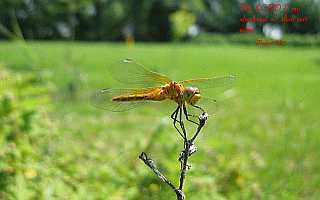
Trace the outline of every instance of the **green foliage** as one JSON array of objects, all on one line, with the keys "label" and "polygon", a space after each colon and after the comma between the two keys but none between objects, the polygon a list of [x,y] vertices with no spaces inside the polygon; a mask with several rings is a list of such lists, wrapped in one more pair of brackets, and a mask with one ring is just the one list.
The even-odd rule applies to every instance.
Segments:
[{"label": "green foliage", "polygon": [[126,25],[130,24],[134,26],[134,34],[137,39],[142,40],[170,40],[170,33],[169,14],[175,6],[165,1],[131,1],[123,0],[119,1],[91,0],[71,1],[57,0],[53,1],[43,0],[25,1],[19,0],[9,1],[0,2],[0,37],[8,37],[7,31],[3,27],[8,29],[15,33],[14,28],[17,24],[16,21],[18,21],[23,33],[23,37],[27,39],[59,39],[92,40],[119,40],[124,38],[123,32]]},{"label": "green foliage", "polygon": [[[320,8],[320,4],[318,1],[310,0],[301,1],[295,0],[296,1],[291,1],[288,7],[289,10],[288,15],[289,16],[300,18],[305,17],[308,19],[307,22],[303,23],[293,22],[295,23],[288,23],[284,26],[288,32],[297,33],[319,33],[320,29],[319,23],[320,23],[319,17]],[[302,12],[294,13],[292,10],[292,8],[300,8]]]},{"label": "green foliage", "polygon": [[41,156],[36,140],[45,135],[50,134],[44,128],[41,133],[36,130],[42,124],[37,121],[41,111],[40,108],[48,105],[50,101],[49,93],[51,89],[43,78],[32,73],[24,74],[17,74],[7,70],[1,66],[0,71],[1,83],[0,94],[0,161],[0,187],[0,197],[6,199],[15,199],[30,198],[36,194],[36,189],[34,192],[27,187],[27,183],[36,177],[38,172],[32,162]]},{"label": "green foliage", "polygon": [[231,32],[239,32],[240,22],[239,24],[240,14],[240,2],[236,0],[222,1],[212,1],[204,0],[204,10],[202,10],[199,14],[199,19],[198,17],[199,25],[209,32],[224,32],[222,33]]},{"label": "green foliage", "polygon": [[184,38],[187,36],[187,32],[189,27],[195,24],[196,18],[194,15],[186,10],[181,9],[170,15],[172,16],[170,16],[172,27],[173,25],[173,33],[175,38],[179,40]]},{"label": "green foliage", "polygon": [[[84,40],[88,41],[97,40],[118,41],[126,38],[124,33],[126,28],[131,27],[129,32],[139,41],[170,41],[184,37],[188,27],[194,23],[199,26],[203,32],[238,33],[241,24],[239,21],[241,15],[240,8],[242,3],[249,3],[254,10],[257,1],[248,0],[244,1],[232,0],[227,1],[217,0],[198,0],[194,1],[186,0],[177,1],[161,0],[72,0],[68,1],[64,0],[34,0],[30,1],[20,0],[2,0],[0,3],[0,38],[14,38],[18,37],[28,39],[45,39]],[[320,22],[318,17],[320,14],[319,2],[314,0],[305,0],[301,1],[289,1],[288,6],[289,11],[288,16],[292,16],[302,15],[308,17],[308,23],[291,23],[279,24],[287,33],[319,33]],[[290,9],[297,6],[301,8],[301,13],[293,13]],[[262,23],[256,23],[257,30],[261,32]],[[272,14],[266,11],[262,16],[266,17]],[[247,16],[252,18],[252,13]],[[278,15],[284,16],[284,12]]]}]

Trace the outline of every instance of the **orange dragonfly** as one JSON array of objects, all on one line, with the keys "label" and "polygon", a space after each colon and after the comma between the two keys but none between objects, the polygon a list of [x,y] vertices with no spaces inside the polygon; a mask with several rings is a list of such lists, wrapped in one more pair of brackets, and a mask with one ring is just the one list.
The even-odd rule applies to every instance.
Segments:
[{"label": "orange dragonfly", "polygon": [[[120,89],[108,88],[99,90],[93,97],[93,103],[96,107],[115,112],[120,112],[125,111],[153,102],[161,102],[167,100],[177,103],[177,107],[171,115],[174,126],[178,131],[182,135],[176,125],[177,122],[182,124],[182,115],[184,114],[187,121],[197,124],[198,123],[189,118],[193,115],[188,113],[187,106],[195,107],[205,113],[205,111],[200,105],[203,100],[209,101],[214,104],[216,101],[207,97],[202,96],[200,91],[210,89],[215,89],[222,88],[222,91],[231,86],[235,79],[233,75],[222,76],[211,78],[203,78],[180,81],[179,82],[173,81],[165,75],[149,70],[142,65],[130,59],[125,59],[118,64],[113,66],[110,71],[114,79],[127,86],[131,86],[128,88],[118,88]],[[179,122],[177,119],[179,114]]]}]

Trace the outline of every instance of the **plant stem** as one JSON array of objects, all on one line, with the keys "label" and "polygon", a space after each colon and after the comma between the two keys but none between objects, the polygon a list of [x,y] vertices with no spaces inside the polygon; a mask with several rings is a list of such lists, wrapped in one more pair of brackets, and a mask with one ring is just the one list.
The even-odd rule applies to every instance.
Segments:
[{"label": "plant stem", "polygon": [[199,122],[200,122],[195,133],[192,138],[188,141],[187,134],[187,133],[184,127],[183,121],[180,121],[180,126],[183,132],[184,138],[184,149],[181,153],[179,159],[181,165],[180,170],[179,188],[176,187],[160,172],[155,163],[150,157],[148,157],[146,153],[142,152],[139,157],[157,176],[160,180],[167,184],[176,193],[177,199],[178,200],[185,200],[185,195],[183,191],[183,187],[185,182],[186,177],[186,173],[188,169],[188,159],[191,155],[197,151],[197,149],[194,144],[195,139],[196,139],[206,122],[208,118],[208,114],[204,111],[199,117]]}]

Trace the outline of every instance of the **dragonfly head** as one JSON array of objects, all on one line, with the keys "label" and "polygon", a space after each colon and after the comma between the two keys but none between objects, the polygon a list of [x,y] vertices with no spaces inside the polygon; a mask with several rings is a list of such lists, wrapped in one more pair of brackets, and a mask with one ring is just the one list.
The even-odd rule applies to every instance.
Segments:
[{"label": "dragonfly head", "polygon": [[194,87],[187,87],[185,88],[184,97],[186,102],[191,105],[195,105],[199,100],[201,98],[200,91],[198,88]]}]

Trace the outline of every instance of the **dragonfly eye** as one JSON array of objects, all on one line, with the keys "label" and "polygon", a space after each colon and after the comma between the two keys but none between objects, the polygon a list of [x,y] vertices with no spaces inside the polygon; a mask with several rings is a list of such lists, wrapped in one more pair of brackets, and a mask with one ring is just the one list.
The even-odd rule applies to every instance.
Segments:
[{"label": "dragonfly eye", "polygon": [[193,87],[189,87],[187,88],[186,89],[186,95],[188,98],[192,98],[195,94],[196,95],[200,94],[200,92],[198,88]]},{"label": "dragonfly eye", "polygon": [[194,88],[194,94],[200,94],[200,90],[198,88]]}]

